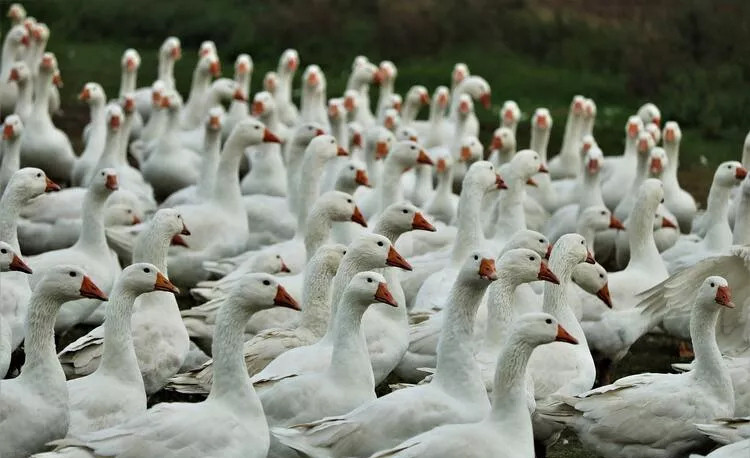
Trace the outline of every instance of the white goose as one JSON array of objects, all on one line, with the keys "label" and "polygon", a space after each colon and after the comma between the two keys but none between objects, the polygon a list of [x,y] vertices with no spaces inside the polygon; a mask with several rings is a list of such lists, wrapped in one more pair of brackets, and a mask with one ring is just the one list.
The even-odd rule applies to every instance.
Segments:
[{"label": "white goose", "polygon": [[106,301],[106,296],[78,266],[59,265],[50,269],[37,284],[29,300],[25,344],[26,358],[19,377],[0,381],[0,452],[3,457],[25,457],[44,450],[47,442],[63,437],[66,433],[69,421],[68,394],[64,374],[55,354],[54,327],[56,313],[63,303],[85,297]]},{"label": "white goose", "polygon": [[97,169],[95,167],[105,147],[105,143],[107,136],[107,114],[105,111],[106,95],[102,87],[98,83],[90,82],[85,84],[78,99],[88,104],[90,112],[90,120],[89,124],[88,135],[84,135],[86,141],[86,145],[79,158],[75,161],[71,174],[71,181],[74,186],[86,186]]},{"label": "white goose", "polygon": [[642,120],[637,116],[631,116],[627,121],[625,130],[626,134],[625,148],[622,156],[618,157],[608,158],[605,162],[603,173],[602,193],[606,206],[611,209],[616,208],[620,201],[624,197],[636,174],[637,152],[637,143],[639,132],[644,128]]},{"label": "white goose", "polygon": [[[248,150],[247,155],[252,168],[242,179],[241,184],[243,195],[261,194],[282,197],[287,196],[287,175],[285,166],[283,162],[282,149],[281,144],[263,144]],[[287,142],[287,127],[279,119],[272,94],[264,91],[255,94],[251,114],[259,120],[280,139],[283,144]]]},{"label": "white goose", "polygon": [[[13,248],[8,244],[4,242],[0,242],[0,272],[6,272],[13,271],[22,272],[28,274],[32,274],[31,270],[15,252]],[[12,334],[11,330],[7,322],[0,316],[0,380],[5,376],[9,366],[11,353],[13,349],[11,346]]]},{"label": "white goose", "polygon": [[221,65],[219,59],[215,53],[210,52],[198,58],[195,69],[194,70],[189,94],[183,109],[180,113],[180,128],[184,130],[192,130],[199,127],[203,119],[203,113],[205,109],[210,108],[204,106],[205,99],[210,87],[212,79],[221,76]]},{"label": "white goose", "polygon": [[7,115],[3,123],[2,146],[2,157],[0,163],[0,197],[7,187],[12,177],[20,168],[20,155],[21,137],[24,131],[24,125],[20,117],[17,114]]},{"label": "white goose", "polygon": [[293,126],[297,123],[298,113],[297,108],[292,101],[292,85],[295,73],[299,65],[299,57],[297,51],[293,49],[287,49],[281,54],[276,74],[276,81],[275,90],[268,90],[274,94],[279,111],[279,114],[283,122],[288,126]]},{"label": "white goose", "polygon": [[18,88],[18,96],[13,113],[21,117],[22,120],[28,119],[31,114],[33,106],[33,84],[31,71],[26,63],[22,61],[14,62],[7,80],[15,82]]},{"label": "white goose", "polygon": [[30,42],[30,37],[26,28],[22,25],[16,25],[11,27],[7,33],[3,42],[2,55],[2,60],[0,63],[0,109],[5,113],[12,113],[18,98],[18,88],[16,84],[9,80],[10,72],[14,62],[22,60],[23,55],[26,47]]},{"label": "white goose", "polygon": [[579,172],[580,166],[579,146],[582,135],[582,129],[583,125],[585,98],[580,95],[576,95],[572,100],[567,118],[563,140],[559,154],[549,161],[550,175],[552,179],[569,178],[573,178],[577,176]]},{"label": "white goose", "polygon": [[[173,73],[175,62],[181,58],[181,47],[180,40],[175,37],[168,37],[160,47],[158,55],[158,73],[157,80],[160,80],[164,85],[166,90],[171,91],[175,89],[175,82]],[[152,87],[139,88],[135,92],[135,99],[137,109],[144,121],[148,121],[152,113]]]},{"label": "white goose", "polygon": [[247,54],[241,54],[237,56],[234,65],[234,80],[238,87],[242,92],[244,100],[237,99],[233,99],[230,105],[223,123],[222,124],[222,138],[227,138],[233,129],[236,123],[248,117],[250,113],[247,99],[250,93],[250,85],[254,68],[254,64],[252,58]]}]

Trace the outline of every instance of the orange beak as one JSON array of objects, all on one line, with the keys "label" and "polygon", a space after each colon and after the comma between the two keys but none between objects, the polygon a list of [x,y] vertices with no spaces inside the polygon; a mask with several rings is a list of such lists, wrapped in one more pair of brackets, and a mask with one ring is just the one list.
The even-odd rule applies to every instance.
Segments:
[{"label": "orange beak", "polygon": [[170,292],[174,294],[179,294],[180,292],[178,288],[166,277],[160,272],[157,272],[156,280],[154,286],[154,291],[163,291]]},{"label": "orange beak", "polygon": [[489,92],[485,93],[480,96],[480,100],[485,109],[489,109],[491,106],[491,95]]},{"label": "orange beak", "polygon": [[61,187],[57,184],[47,177],[46,178],[46,185],[45,192],[50,192],[57,191],[61,190]]},{"label": "orange beak", "polygon": [[263,102],[259,101],[255,101],[252,105],[252,115],[256,117],[258,117],[263,114],[265,108]]},{"label": "orange beak", "polygon": [[287,265],[285,264],[283,260],[280,260],[280,268],[279,272],[284,273],[290,273],[291,271]]},{"label": "orange beak", "polygon": [[179,47],[175,47],[170,50],[170,55],[171,55],[173,59],[177,60],[181,58],[181,48]]},{"label": "orange beak", "polygon": [[536,187],[538,186],[537,182],[530,177],[526,180],[526,184],[530,186]]},{"label": "orange beak", "polygon": [[412,225],[412,229],[417,230],[423,230],[432,232],[436,232],[436,228],[423,216],[421,212],[416,212],[413,218]]},{"label": "orange beak", "polygon": [[663,169],[662,162],[660,158],[652,158],[649,169],[652,174],[656,174],[661,173]]},{"label": "orange beak", "polygon": [[599,171],[599,161],[595,159],[590,159],[587,164],[587,169],[590,174],[593,174]]},{"label": "orange beak", "polygon": [[18,81],[20,78],[20,76],[18,71],[16,68],[12,68],[10,73],[9,76],[8,82],[14,81]]},{"label": "orange beak", "polygon": [[674,222],[665,217],[662,218],[662,223],[661,227],[664,228],[672,228],[677,229],[677,227]]},{"label": "orange beak", "polygon": [[8,140],[14,137],[15,132],[13,126],[10,124],[5,124],[3,128],[3,139]]},{"label": "orange beak", "polygon": [[274,298],[274,304],[278,306],[289,308],[296,310],[301,310],[299,305],[295,299],[279,284],[277,287],[277,292]]},{"label": "orange beak", "polygon": [[249,66],[244,62],[242,62],[237,65],[236,70],[238,74],[243,75],[247,74],[249,71]]},{"label": "orange beak", "polygon": [[362,145],[362,139],[361,134],[357,132],[358,133],[354,133],[352,139],[352,143],[354,146],[361,147]]},{"label": "orange beak", "polygon": [[116,175],[107,175],[106,178],[105,187],[110,190],[115,192],[118,188],[118,180]]},{"label": "orange beak", "polygon": [[373,74],[372,83],[378,85],[382,83],[385,78],[385,74],[382,70],[378,70]]},{"label": "orange beak", "polygon": [[337,156],[348,156],[348,152],[342,146],[338,146],[337,149]]},{"label": "orange beak", "polygon": [[52,81],[53,83],[58,89],[63,87],[64,86],[62,78],[60,74],[59,73],[55,73],[53,76],[53,80]]},{"label": "orange beak", "polygon": [[28,46],[30,42],[30,38],[29,35],[25,35],[21,38],[21,42],[24,46]]},{"label": "orange beak", "polygon": [[553,247],[552,244],[549,244],[545,254],[545,259],[549,260],[552,252]]},{"label": "orange beak", "polygon": [[640,139],[638,143],[638,150],[642,152],[644,152],[648,151],[648,141],[644,139]]},{"label": "orange beak", "polygon": [[411,265],[391,246],[388,253],[386,261],[386,265],[400,268],[404,270],[411,271],[412,269]]},{"label": "orange beak", "polygon": [[508,109],[504,111],[503,118],[506,123],[512,123],[514,120],[514,115],[512,110]]},{"label": "orange beak", "polygon": [[88,276],[84,275],[79,292],[82,297],[107,301],[108,299],[107,295],[97,287],[95,283]]},{"label": "orange beak", "polygon": [[675,130],[670,128],[665,131],[665,141],[670,142],[674,142],[676,138]]},{"label": "orange beak", "polygon": [[652,122],[657,125],[655,126],[660,126],[661,121],[660,117],[656,116],[654,118],[653,116]]},{"label": "orange beak", "polygon": [[609,228],[619,230],[625,230],[625,228],[622,222],[615,217],[614,214],[611,214],[610,219]]},{"label": "orange beak", "polygon": [[480,262],[479,272],[478,273],[480,278],[490,281],[494,281],[498,278],[495,266],[495,262],[494,259],[483,258]]},{"label": "orange beak", "polygon": [[538,116],[536,122],[537,127],[541,129],[546,129],[548,126],[548,120],[546,116]]},{"label": "orange beak", "polygon": [[151,97],[152,103],[153,105],[157,106],[161,106],[161,100],[162,98],[160,93],[156,91],[152,91]]},{"label": "orange beak", "polygon": [[746,169],[743,167],[739,167],[736,169],[735,176],[736,178],[740,180],[744,179],[747,175],[747,169]]},{"label": "orange beak", "polygon": [[466,162],[468,162],[471,158],[471,149],[467,146],[462,146],[460,152],[460,160]]},{"label": "orange beak", "polygon": [[112,129],[117,129],[120,127],[121,121],[119,116],[113,116],[110,118],[110,122],[109,124]]},{"label": "orange beak", "polygon": [[444,158],[439,158],[441,159],[438,159],[436,167],[438,172],[442,172],[441,173],[445,171],[447,167],[446,162]]},{"label": "orange beak", "polygon": [[494,150],[498,150],[502,148],[503,146],[503,142],[501,137],[497,136],[493,136],[493,138],[491,144],[491,149]]},{"label": "orange beak", "polygon": [[183,222],[183,226],[181,231],[180,234],[185,235],[191,235],[191,233]]},{"label": "orange beak", "polygon": [[233,94],[233,100],[241,101],[242,102],[246,102],[247,100],[246,96],[241,88],[237,88]]},{"label": "orange beak", "polygon": [[355,173],[355,182],[360,185],[367,187],[370,187],[369,180],[366,171],[362,169],[357,169]]},{"label": "orange beak", "polygon": [[595,264],[596,262],[592,254],[587,249],[587,256],[585,260],[586,263],[591,264]]},{"label": "orange beak", "polygon": [[609,284],[605,284],[599,291],[597,291],[596,295],[607,307],[611,309],[613,307],[609,290],[608,285]]},{"label": "orange beak", "polygon": [[375,158],[376,160],[385,158],[387,156],[388,152],[388,147],[387,142],[381,141],[380,141],[376,143],[376,151]]},{"label": "orange beak", "polygon": [[420,103],[423,105],[429,105],[430,101],[429,96],[427,93],[424,93],[420,94]]},{"label": "orange beak", "polygon": [[124,100],[123,108],[125,112],[129,114],[133,113],[133,112],[135,108],[135,102],[132,98],[128,97]]},{"label": "orange beak", "polygon": [[212,76],[217,77],[221,76],[221,69],[220,64],[218,60],[216,60],[211,62],[209,69]]},{"label": "orange beak", "polygon": [[290,71],[294,71],[296,70],[298,66],[298,62],[297,59],[292,57],[292,58],[289,59],[287,63],[287,67]]},{"label": "orange beak", "polygon": [[353,98],[351,97],[346,97],[344,100],[344,106],[347,111],[350,112],[354,111],[355,107],[355,103]]},{"label": "orange beak", "polygon": [[209,126],[214,130],[219,130],[221,127],[221,121],[219,116],[209,116]]},{"label": "orange beak", "polygon": [[558,324],[557,333],[554,341],[564,342],[574,344],[578,344],[578,340],[565,330],[562,326]]},{"label": "orange beak", "polygon": [[336,118],[339,116],[339,112],[337,106],[333,105],[330,105],[328,109],[328,116],[331,118]]},{"label": "orange beak", "polygon": [[127,70],[132,72],[133,71],[137,68],[135,60],[132,58],[127,58],[126,61],[126,68]]},{"label": "orange beak", "polygon": [[84,101],[86,101],[90,99],[90,92],[88,88],[84,88],[79,95],[79,100]]},{"label": "orange beak", "polygon": [[425,150],[421,149],[418,155],[417,159],[417,163],[421,164],[430,165],[434,165],[433,161],[431,159],[428,155]]},{"label": "orange beak", "polygon": [[16,255],[15,254],[9,265],[9,270],[22,272],[28,274],[32,274],[32,270],[21,258]]},{"label": "orange beak", "polygon": [[355,206],[354,210],[351,217],[351,221],[356,223],[362,226],[363,227],[367,227],[367,223],[364,217],[361,212],[357,206]]},{"label": "orange beak", "polygon": [[554,284],[560,284],[559,280],[553,272],[548,267],[547,263],[543,262],[542,261],[538,275],[537,279],[550,282]]},{"label": "orange beak", "polygon": [[628,125],[628,135],[631,137],[635,137],[638,135],[639,129],[638,125],[635,123],[631,123],[629,124]]},{"label": "orange beak", "polygon": [[395,126],[395,121],[392,116],[387,116],[384,121],[384,127],[385,127],[390,130],[393,130]]},{"label": "orange beak", "polygon": [[182,246],[188,248],[189,248],[189,246],[183,237],[182,237],[178,234],[176,234],[172,236],[171,240],[170,245],[175,246]]},{"label": "orange beak", "polygon": [[132,220],[132,225],[135,225],[141,223],[141,219],[136,215],[133,215]]},{"label": "orange beak", "polygon": [[161,99],[160,103],[162,108],[170,108],[171,105],[168,97],[161,97]]},{"label": "orange beak", "polygon": [[464,102],[463,102],[459,104],[459,111],[463,114],[468,114],[470,110],[469,104]]},{"label": "orange beak", "polygon": [[731,289],[727,286],[720,286],[717,290],[715,298],[716,303],[723,306],[730,308],[735,308],[735,304],[731,301]]},{"label": "orange beak", "polygon": [[501,175],[496,174],[495,184],[497,189],[508,189],[508,187],[500,176]]},{"label": "orange beak", "polygon": [[307,84],[310,86],[315,86],[319,83],[319,79],[316,73],[310,73],[307,77]]},{"label": "orange beak", "polygon": [[398,306],[397,302],[396,302],[385,283],[380,282],[374,296],[376,302],[380,302],[396,307]]},{"label": "orange beak", "polygon": [[314,136],[318,136],[326,134],[324,133],[326,132],[322,129],[318,128],[316,131],[316,135]]},{"label": "orange beak", "polygon": [[280,139],[269,130],[266,128],[265,130],[264,128],[264,133],[262,141],[264,142],[271,143],[281,143]]},{"label": "orange beak", "polygon": [[549,173],[549,171],[546,167],[544,163],[541,163],[538,169],[538,172],[541,173]]}]

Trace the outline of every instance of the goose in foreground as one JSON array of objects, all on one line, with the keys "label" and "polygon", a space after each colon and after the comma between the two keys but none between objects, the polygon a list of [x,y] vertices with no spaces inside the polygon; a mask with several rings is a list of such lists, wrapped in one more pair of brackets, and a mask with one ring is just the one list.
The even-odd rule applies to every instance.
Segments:
[{"label": "goose in foreground", "polygon": [[680,457],[707,444],[707,439],[693,425],[732,415],[734,408],[734,394],[730,377],[716,342],[715,329],[720,307],[734,307],[727,281],[720,276],[710,276],[703,281],[697,292],[691,314],[691,335],[696,358],[695,370],[681,374],[644,373],[625,377],[610,385],[576,395],[561,396],[556,403],[538,408],[543,416],[570,426],[575,429],[581,441],[589,448],[606,457],[640,458],[645,456],[662,457]]},{"label": "goose in foreground", "polygon": [[294,425],[289,429],[273,431],[282,443],[313,456],[334,456],[338,457],[367,456],[386,447],[393,446],[412,436],[449,422],[470,422],[482,419],[489,409],[489,403],[479,369],[473,357],[472,335],[476,310],[487,288],[497,277],[493,258],[477,250],[468,255],[447,300],[448,317],[445,321],[438,350],[437,372],[431,383],[397,391],[370,401],[340,417],[330,417],[310,423]]},{"label": "goose in foreground", "polygon": [[26,358],[19,377],[0,381],[0,455],[9,458],[20,458],[44,450],[46,442],[63,437],[66,433],[69,421],[68,404],[68,392],[64,374],[55,354],[54,327],[56,312],[63,303],[83,297],[106,301],[107,297],[79,267],[62,264],[49,269],[37,283],[29,301],[25,343]]},{"label": "goose in foreground", "polygon": [[248,458],[263,458],[267,456],[270,436],[260,400],[248,379],[241,353],[245,323],[253,313],[276,305],[298,309],[297,303],[271,275],[256,274],[236,286],[217,318],[216,334],[213,345],[216,368],[214,383],[207,399],[199,403],[160,403],[138,416],[117,426],[56,441],[55,445],[63,447],[71,446],[83,456],[107,455],[124,456],[131,454],[142,456],[177,456],[189,458],[202,458],[208,456],[240,456]]},{"label": "goose in foreground", "polygon": [[89,375],[68,382],[70,420],[68,428],[68,435],[75,435],[114,426],[144,412],[146,408],[146,395],[133,344],[131,329],[131,315],[136,298],[145,293],[158,290],[175,293],[179,292],[154,265],[146,263],[135,263],[125,268],[114,284],[107,307],[107,315],[104,326],[104,341],[101,362],[96,370]]},{"label": "goose in foreground", "polygon": [[[9,244],[0,241],[0,272],[16,271],[31,274],[31,270],[15,252]],[[10,360],[10,356],[12,351],[11,344],[12,334],[7,322],[0,316],[0,380],[5,376],[9,366]]]},{"label": "goose in foreground", "polygon": [[732,418],[725,418],[713,420],[711,423],[697,424],[695,425],[698,430],[720,444],[727,444],[750,440],[750,417],[734,417]]},{"label": "goose in foreground", "polygon": [[482,421],[474,423],[443,425],[409,439],[393,448],[373,455],[378,458],[391,457],[412,458],[423,457],[448,458],[463,456],[468,452],[477,457],[529,458],[534,454],[532,423],[524,398],[526,387],[526,366],[536,346],[554,342],[562,342],[575,345],[579,342],[560,325],[553,316],[543,313],[531,313],[517,318],[511,326],[505,345],[499,353],[494,374],[494,384],[492,408]]}]

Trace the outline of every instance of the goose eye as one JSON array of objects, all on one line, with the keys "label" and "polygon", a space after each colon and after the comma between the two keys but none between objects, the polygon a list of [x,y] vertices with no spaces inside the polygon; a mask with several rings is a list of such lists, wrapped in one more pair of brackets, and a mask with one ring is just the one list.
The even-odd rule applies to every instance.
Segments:
[{"label": "goose eye", "polygon": [[731,169],[733,167],[731,165],[727,165],[727,169]]},{"label": "goose eye", "polygon": [[281,259],[280,255],[276,255],[277,260],[278,259]]},{"label": "goose eye", "polygon": [[662,203],[663,205],[664,201],[664,199],[663,197],[660,201],[660,203]]},{"label": "goose eye", "polygon": [[146,273],[150,273],[151,272],[150,268],[145,268],[142,270]]},{"label": "goose eye", "polygon": [[715,283],[713,282],[711,282],[710,285],[710,287],[713,287],[711,288],[715,287]]},{"label": "goose eye", "polygon": [[353,171],[354,170],[355,170],[354,166],[350,166],[349,169]]},{"label": "goose eye", "polygon": [[373,281],[371,277],[368,277],[367,280],[368,283],[372,283],[372,281]]},{"label": "goose eye", "polygon": [[346,255],[347,251],[345,250],[343,250],[343,254]]},{"label": "goose eye", "polygon": [[384,245],[382,241],[380,241],[376,243],[378,244],[376,245],[383,247],[381,246],[385,246]]},{"label": "goose eye", "polygon": [[69,274],[70,277],[76,277],[76,272],[72,271],[70,271]]},{"label": "goose eye", "polygon": [[133,213],[132,212],[131,208],[130,210],[129,208],[126,212],[129,214]]},{"label": "goose eye", "polygon": [[412,145],[411,148],[413,150],[417,149],[416,148],[416,147]]},{"label": "goose eye", "polygon": [[260,128],[260,126],[256,125],[253,127],[257,130],[261,129]]},{"label": "goose eye", "polygon": [[263,280],[263,284],[267,286],[268,286],[272,283],[268,280]]},{"label": "goose eye", "polygon": [[549,319],[547,319],[544,321],[548,324],[552,324],[552,320],[548,318]]},{"label": "goose eye", "polygon": [[347,199],[347,203],[352,203],[352,199]]},{"label": "goose eye", "polygon": [[7,254],[7,249],[3,249],[5,248],[1,249],[0,248],[0,253],[5,254]]},{"label": "goose eye", "polygon": [[330,143],[333,144],[334,144],[334,140],[331,140]]},{"label": "goose eye", "polygon": [[494,168],[492,165],[489,167],[489,171],[490,169],[491,171],[495,169]]},{"label": "goose eye", "polygon": [[599,274],[599,278],[604,279],[604,275],[603,274]]},{"label": "goose eye", "polygon": [[580,243],[582,244],[580,245],[584,245],[584,241],[582,239]]},{"label": "goose eye", "polygon": [[102,172],[101,175],[104,176],[107,174],[104,172]]},{"label": "goose eye", "polygon": [[37,173],[36,176],[37,178],[41,178],[42,176],[42,174],[41,173]]},{"label": "goose eye", "polygon": [[605,215],[607,213],[605,211],[601,211],[601,215]]},{"label": "goose eye", "polygon": [[403,209],[402,212],[402,213],[407,214],[408,212],[408,210],[407,209]]},{"label": "goose eye", "polygon": [[539,239],[540,244],[541,243],[544,243],[544,240],[543,239]]},{"label": "goose eye", "polygon": [[535,259],[533,256],[529,256],[529,260],[532,261],[536,260]]},{"label": "goose eye", "polygon": [[479,259],[478,255],[474,255],[474,260],[478,260]]}]

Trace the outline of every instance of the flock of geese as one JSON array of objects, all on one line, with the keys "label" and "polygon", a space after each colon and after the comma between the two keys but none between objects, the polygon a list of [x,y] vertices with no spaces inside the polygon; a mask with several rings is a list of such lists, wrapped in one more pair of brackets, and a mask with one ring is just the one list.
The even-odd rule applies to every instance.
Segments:
[{"label": "flock of geese", "polygon": [[[0,69],[0,108],[3,114],[0,189],[0,428],[0,457],[542,457],[568,427],[588,449],[603,457],[750,457],[750,249],[750,146],[746,139],[741,161],[724,162],[716,168],[705,211],[680,186],[677,173],[682,132],[675,121],[663,123],[658,107],[648,102],[626,121],[624,153],[604,156],[595,139],[596,103],[583,95],[572,98],[559,154],[547,158],[553,118],[545,107],[532,112],[530,149],[517,149],[516,130],[523,113],[514,101],[505,102],[487,152],[478,137],[477,105],[491,109],[490,85],[463,64],[455,64],[448,87],[412,86],[403,97],[394,92],[397,66],[356,56],[344,94],[328,99],[322,68],[309,64],[301,74],[299,107],[291,99],[301,59],[294,49],[283,51],[276,71],[265,74],[262,91],[249,98],[254,61],[245,53],[236,58],[233,78],[223,78],[214,42],[203,41],[186,102],[175,89],[174,72],[182,53],[179,39],[168,37],[159,50],[158,79],[149,87],[136,87],[141,58],[133,48],[122,53],[120,91],[112,100],[96,81],[85,84],[78,98],[91,110],[80,155],[53,120],[60,107],[60,74],[54,54],[45,51],[50,31],[17,4],[10,6]],[[642,373],[612,381],[613,368],[645,333],[667,334],[692,342],[679,350],[696,358],[691,364],[675,364],[676,374]],[[193,395],[192,402],[162,402],[147,409],[149,397],[165,390]],[[80,324],[94,329],[65,346],[65,334]],[[192,295],[193,308],[178,308],[178,295]],[[422,107],[429,107],[428,119],[418,119]],[[372,105],[370,88],[380,92]]]}]

